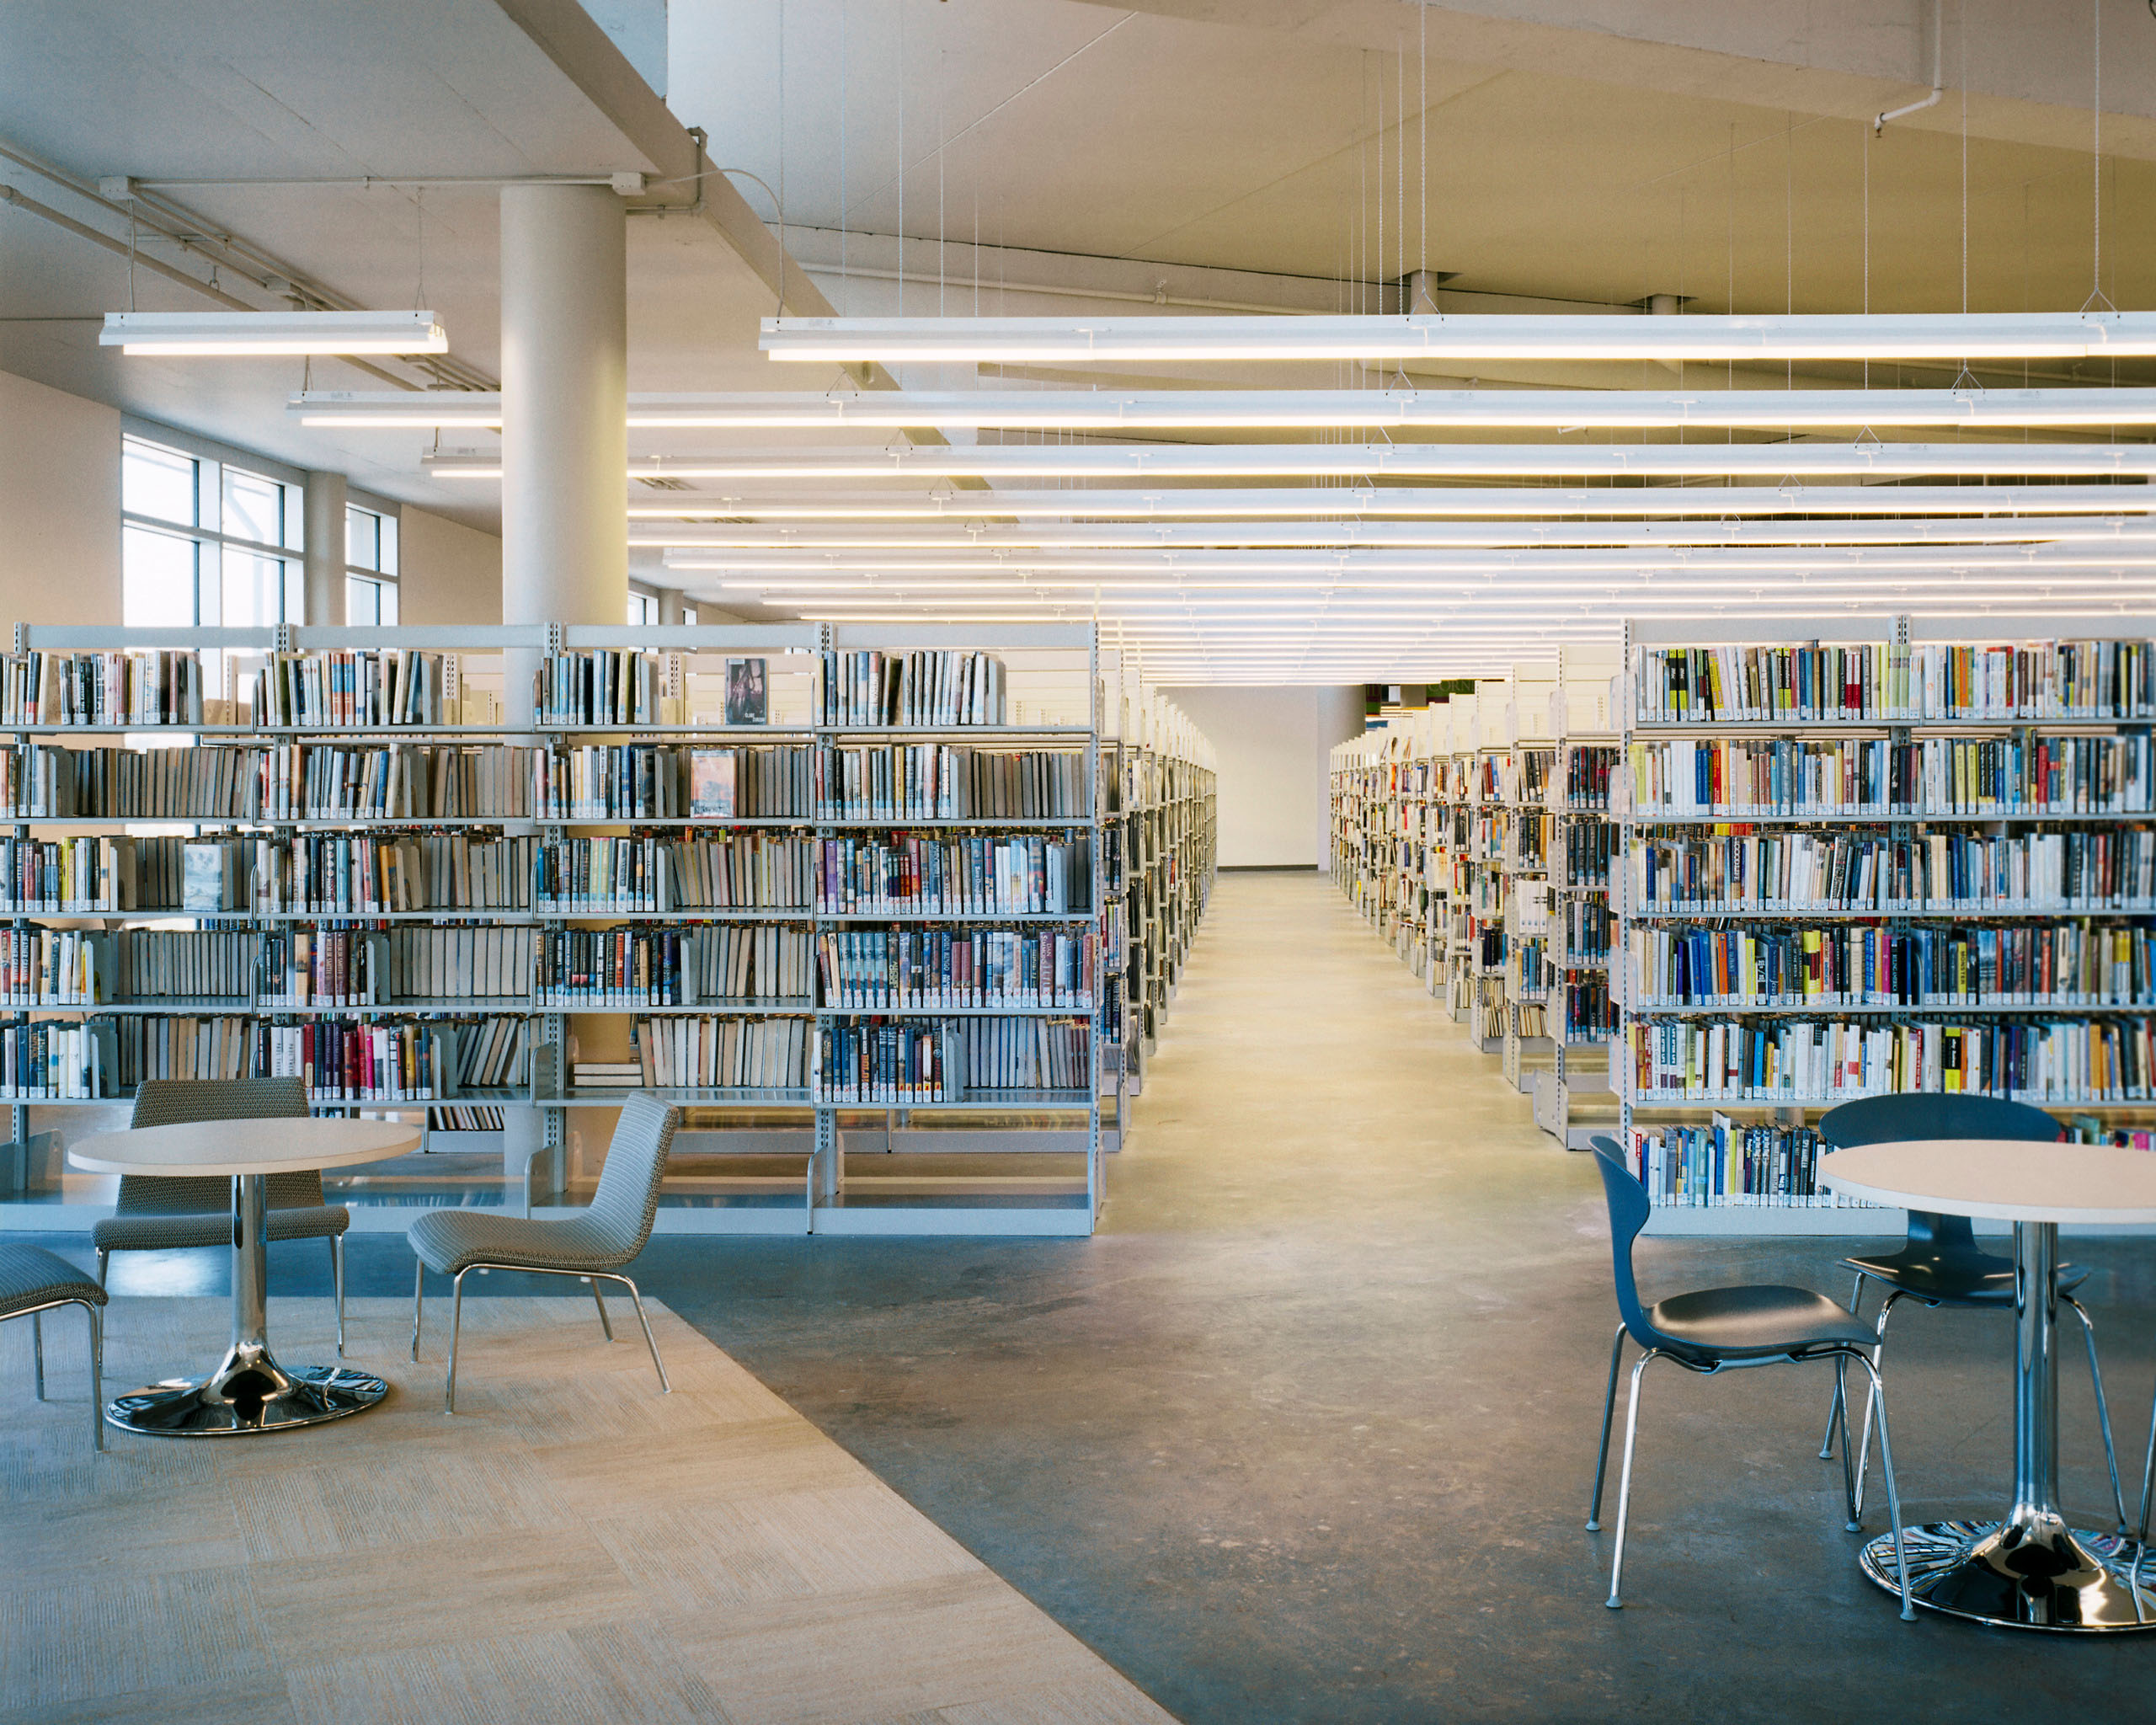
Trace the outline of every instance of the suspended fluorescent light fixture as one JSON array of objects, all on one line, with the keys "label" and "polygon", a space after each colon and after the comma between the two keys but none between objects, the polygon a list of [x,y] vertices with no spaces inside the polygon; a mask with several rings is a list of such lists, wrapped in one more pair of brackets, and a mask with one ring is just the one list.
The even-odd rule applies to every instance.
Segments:
[{"label": "suspended fluorescent light fixture", "polygon": [[762,526],[631,531],[627,543],[632,547],[817,553],[893,550],[982,553],[1116,549],[1167,550],[1236,547],[1518,547],[1620,546],[1988,544],[1992,543],[2156,545],[2156,528],[2138,516],[2133,521],[2033,516],[1865,520],[1770,519],[1633,523],[1532,522],[1508,524],[1362,521],[1260,524],[1230,520],[1206,522],[1003,527],[953,523],[938,529],[816,529]]},{"label": "suspended fluorescent light fixture", "polygon": [[1577,515],[1614,517],[1772,516],[1800,515],[1991,515],[2027,510],[2050,515],[2139,514],[2156,510],[2156,487],[2137,483],[2115,485],[1765,487],[1483,488],[1321,487],[1155,490],[953,491],[923,499],[854,493],[806,500],[771,494],[682,496],[669,505],[632,504],[631,521],[686,521],[723,515],[765,521],[914,521],[948,524],[974,520],[1053,518],[1094,521],[1287,520],[1316,517],[1455,517],[1503,519]]},{"label": "suspended fluorescent light fixture", "polygon": [[448,337],[431,311],[120,312],[106,314],[99,339],[100,346],[119,346],[130,355],[413,355],[446,353]]},{"label": "suspended fluorescent light fixture", "polygon": [[[874,451],[783,450],[631,460],[629,479],[831,481],[1093,478],[1123,483],[1208,478],[1375,478],[1539,477],[1610,479],[1749,475],[1780,481],[1817,474],[2021,478],[2086,475],[2156,476],[2156,444],[1885,443],[1865,440],[1856,442],[1577,445],[1455,444],[1018,445],[894,447]],[[461,453],[422,457],[422,470],[444,478],[499,479],[499,456]]]},{"label": "suspended fluorescent light fixture", "polygon": [[[1502,428],[1570,430],[1691,426],[1768,429],[1881,425],[2078,426],[2156,424],[2156,388],[2073,387],[2008,390],[1861,389],[1641,391],[1552,390],[937,391],[816,396],[784,393],[629,396],[626,419],[630,429],[722,430],[969,428],[1054,430],[1415,429]],[[287,409],[308,425],[355,427],[499,426],[500,397],[435,391],[426,401],[408,393],[312,392],[293,398]]]},{"label": "suspended fluorescent light fixture", "polygon": [[287,401],[287,414],[303,425],[318,427],[366,429],[499,429],[504,417],[500,392],[439,390],[375,392],[312,390],[294,394]]},{"label": "suspended fluorescent light fixture", "polygon": [[829,363],[878,362],[1068,363],[1155,360],[1691,360],[2065,359],[2156,355],[2156,312],[2079,312],[1648,317],[1638,314],[1165,317],[1125,318],[764,318],[760,345],[775,360]]}]

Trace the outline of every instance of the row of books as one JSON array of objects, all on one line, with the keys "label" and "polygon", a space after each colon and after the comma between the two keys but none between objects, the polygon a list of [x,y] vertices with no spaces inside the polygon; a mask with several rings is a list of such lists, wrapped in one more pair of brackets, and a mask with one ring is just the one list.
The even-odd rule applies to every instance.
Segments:
[{"label": "row of books", "polygon": [[[751,1019],[683,1015],[659,1019],[638,1019],[632,1028],[634,1055],[632,1084],[649,1088],[806,1090],[809,1082],[808,1065],[814,1039],[811,1021],[796,1017]],[[589,1087],[581,1068],[577,1077],[580,1087]]]},{"label": "row of books", "polygon": [[338,649],[274,653],[249,681],[248,693],[252,720],[256,726],[385,728],[461,724],[456,655],[414,649],[386,649],[360,650]]},{"label": "row of books", "polygon": [[1641,837],[1630,847],[1630,904],[1635,911],[1839,911],[1858,915],[1936,912],[2049,913],[2156,911],[2156,828],[2127,825],[2093,830],[1988,834],[1934,832],[1906,838],[1872,833],[1757,833],[1708,838]]},{"label": "row of books", "polygon": [[2116,736],[2018,734],[1997,740],[1928,737],[1903,745],[1880,739],[1673,740],[1632,745],[1626,812],[1646,820],[1662,814],[1758,817],[2049,814],[2065,816],[2156,812],[2156,751],[2147,732]]},{"label": "row of books", "polygon": [[0,656],[0,724],[8,726],[105,725],[147,728],[165,725],[200,725],[205,722],[204,677],[199,658],[191,650],[71,652],[39,650]]},{"label": "row of books", "polygon": [[1838,1019],[1674,1020],[1635,1017],[1625,1024],[1626,1073],[1635,1103],[1832,1103],[1872,1095],[1917,1092],[1982,1093],[2041,1104],[2156,1100],[2156,1021],[2146,1017],[2014,1021],[1974,1025]]},{"label": "row of books", "polygon": [[815,840],[793,834],[747,832],[719,838],[648,834],[612,838],[549,836],[538,846],[533,899],[542,913],[663,912],[696,909],[808,908],[814,900]]},{"label": "row of books", "polygon": [[1085,1009],[1091,1006],[1095,989],[1096,939],[1092,932],[876,930],[826,932],[817,937],[816,952],[820,1004],[848,1011],[1029,1006]]},{"label": "row of books", "polygon": [[690,945],[688,959],[696,976],[696,998],[700,1001],[755,1000],[799,1001],[809,998],[813,985],[812,937],[807,929],[766,924],[722,926],[698,930]]},{"label": "row of books", "polygon": [[[534,931],[520,927],[436,925],[430,927],[399,927],[375,939],[387,948],[388,994],[398,999],[440,1000],[468,997],[526,997],[534,988]],[[316,967],[334,981],[339,972],[324,959],[323,948],[334,953],[354,937],[325,931],[312,937],[312,949]],[[289,937],[305,964],[310,949],[306,931],[296,931]],[[266,937],[273,951],[280,936]]]},{"label": "row of books", "polygon": [[2156,644],[2146,639],[2047,641],[1999,645],[1924,643],[1899,648],[1883,642],[1844,645],[1819,644],[1641,649],[1636,661],[1637,718],[1641,724],[1697,722],[1999,720],[2072,718],[2131,721],[2156,716]]},{"label": "row of books", "polygon": [[1563,807],[1577,811],[1605,811],[1609,806],[1610,783],[1620,761],[1620,750],[1614,745],[1572,745],[1566,750]]},{"label": "row of books", "polygon": [[1562,979],[1566,1038],[1572,1043],[1600,1042],[1619,1033],[1621,1016],[1604,973],[1568,969]]},{"label": "row of books", "polygon": [[492,1105],[438,1105],[427,1109],[427,1127],[430,1133],[494,1133],[504,1130],[504,1114],[501,1107]]},{"label": "row of books", "polygon": [[531,814],[523,768],[535,750],[502,745],[367,745],[286,742],[262,748],[255,814],[270,820],[519,818]]},{"label": "row of books", "polygon": [[[1569,821],[1563,829],[1564,842],[1559,884],[1573,888],[1604,887],[1608,884],[1612,856],[1615,849],[1616,829],[1606,821]],[[1552,852],[1553,869],[1561,859]]]},{"label": "row of books", "polygon": [[393,1017],[354,1023],[328,1019],[289,1025],[247,1015],[181,1016],[91,1021],[88,1027],[107,1083],[129,1090],[146,1078],[230,1079],[247,1076],[302,1076],[316,1101],[391,1101],[437,1099],[464,1091],[524,1081],[526,1029],[521,1019],[411,1022]]},{"label": "row of books", "polygon": [[1006,723],[1006,667],[996,655],[976,651],[931,650],[905,653],[826,650],[819,655],[816,700],[819,724],[830,725],[1000,725]]},{"label": "row of books", "polygon": [[819,841],[817,875],[819,909],[829,914],[1070,914],[1091,906],[1090,839],[1085,834],[1063,839],[1030,836],[937,837],[894,833],[889,837],[836,837]]},{"label": "row of books", "polygon": [[929,1023],[905,1020],[839,1020],[818,1025],[818,1061],[814,1080],[818,1101],[830,1103],[922,1104],[963,1101],[979,1091],[1085,1091],[1092,1081],[1091,1023],[1088,1020],[985,1017]]},{"label": "row of books", "polygon": [[1826,1006],[2156,1007],[2156,927],[2066,921],[1996,927],[1922,927],[1897,931],[1876,926],[1675,928],[1634,927],[1628,934],[1629,1003],[1641,1009],[1669,1006],[1786,1007]]},{"label": "row of books", "polygon": [[108,999],[114,985],[115,955],[109,936],[84,932],[0,927],[0,1005],[89,1005]]},{"label": "row of books", "polygon": [[1605,899],[1570,898],[1556,901],[1551,914],[1560,920],[1564,946],[1571,963],[1606,960],[1610,952],[1618,921]]},{"label": "row of books", "polygon": [[549,727],[611,724],[649,726],[686,723],[680,660],[632,649],[606,649],[545,654],[534,671],[533,708],[537,724]]},{"label": "row of books", "polygon": [[817,750],[814,791],[818,819],[914,820],[980,819],[1091,820],[1096,802],[1083,751],[990,750],[945,744],[846,745]]},{"label": "row of books", "polygon": [[696,972],[684,964],[694,941],[688,930],[623,927],[601,930],[559,929],[538,932],[533,980],[535,1004],[542,1010],[581,1010],[589,1008],[678,1006],[696,1003]]},{"label": "row of books", "polygon": [[1636,1130],[1630,1133],[1625,1152],[1632,1172],[1643,1183],[1655,1206],[1854,1207],[1854,1202],[1819,1191],[1817,1177],[1818,1158],[1830,1149],[1815,1130],[1805,1126],[1741,1124],[1717,1112],[1706,1125],[1669,1125]]}]

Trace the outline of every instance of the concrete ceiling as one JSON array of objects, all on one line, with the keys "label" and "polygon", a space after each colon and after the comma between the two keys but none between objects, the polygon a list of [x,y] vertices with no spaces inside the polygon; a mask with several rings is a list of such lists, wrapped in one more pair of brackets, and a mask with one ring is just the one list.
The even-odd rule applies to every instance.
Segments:
[{"label": "concrete ceiling", "polygon": [[[461,363],[482,377],[498,366],[496,188],[408,183],[642,172],[656,181],[630,232],[631,387],[675,390],[828,386],[758,355],[755,328],[785,282],[791,309],[869,312],[905,308],[995,311],[1199,307],[1370,307],[1377,283],[1428,264],[1467,305],[1621,305],[1671,292],[1705,311],[1957,308],[1987,309],[2079,307],[2094,285],[2091,13],[2087,0],[1727,1],[1498,0],[1424,8],[1387,0],[670,0],[663,77],[652,45],[660,1],[377,0],[363,7],[253,0],[11,0],[0,8],[0,139],[53,171],[0,159],[0,180],[104,236],[106,244],[0,204],[0,366],[491,527],[492,493],[426,478],[420,434],[303,429],[283,413],[301,363],[125,360],[94,344],[103,312],[200,307],[198,294],[127,263],[127,206],[95,194],[101,176],[168,182],[160,195],[358,304],[437,308]],[[2156,302],[2156,18],[2141,0],[2104,0],[2102,289],[2121,307]],[[1873,135],[1868,116],[1923,95],[1937,19],[1945,99]],[[207,283],[211,251],[150,235],[139,253]],[[719,174],[697,183],[689,126],[706,128]],[[317,387],[381,387],[334,360],[314,367]],[[782,192],[794,264],[760,222]],[[219,287],[265,307],[278,296],[227,269]],[[615,45],[635,36],[644,77]]]}]

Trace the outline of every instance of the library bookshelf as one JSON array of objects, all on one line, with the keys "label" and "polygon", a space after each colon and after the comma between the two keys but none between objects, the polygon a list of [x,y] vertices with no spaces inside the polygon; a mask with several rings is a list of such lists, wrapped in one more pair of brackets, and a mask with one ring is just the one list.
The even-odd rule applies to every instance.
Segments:
[{"label": "library bookshelf", "polygon": [[[607,1112],[642,1090],[686,1109],[659,1225],[671,1231],[1041,1235],[1090,1233],[1106,1194],[1103,1102],[1119,1132],[1129,1117],[1113,1034],[1131,964],[1163,968],[1125,922],[1113,830],[1124,740],[1104,724],[1102,663],[1091,624],[984,628],[830,625],[138,630],[19,626],[0,678],[8,839],[0,913],[0,1092],[14,1124],[1,1211],[12,1226],[81,1226],[67,1191],[33,1190],[57,1154],[33,1131],[32,1112],[123,1104],[143,1076],[304,1072],[318,1112],[418,1114],[430,1129],[419,1156],[352,1177],[358,1226],[401,1226],[415,1203],[494,1201],[553,1214],[595,1181]],[[1148,743],[1147,783],[1203,745],[1187,726]],[[1161,939],[1203,908],[1203,889],[1159,910]]]},{"label": "library bookshelf", "polygon": [[1655,1193],[1660,1232],[1865,1232],[1814,1180],[1818,1116],[1843,1100],[1891,1091],[1967,1089],[2047,1108],[2073,1135],[2143,1140],[2156,1108],[2151,1063],[2156,932],[2156,666],[2145,620],[2117,614],[2054,618],[2042,639],[2003,631],[1993,619],[1874,614],[1783,623],[1630,622],[1625,631],[1620,766],[1613,786],[1618,1034],[1611,1044],[1625,1146]]}]

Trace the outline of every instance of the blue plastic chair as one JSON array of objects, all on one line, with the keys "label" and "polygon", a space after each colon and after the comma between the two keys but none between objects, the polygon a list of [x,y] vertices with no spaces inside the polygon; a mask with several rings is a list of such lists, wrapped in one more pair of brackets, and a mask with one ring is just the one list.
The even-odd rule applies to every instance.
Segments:
[{"label": "blue plastic chair", "polygon": [[[1741,1368],[1828,1359],[1863,1365],[1872,1382],[1868,1407],[1876,1409],[1904,1620],[1914,1619],[1882,1386],[1870,1353],[1873,1332],[1829,1296],[1812,1290],[1779,1285],[1735,1286],[1694,1291],[1644,1306],[1638,1292],[1632,1259],[1635,1241],[1652,1213],[1647,1190],[1625,1165],[1616,1143],[1599,1135],[1592,1140],[1609,1205],[1615,1294],[1620,1316],[1613,1345],[1588,1530],[1598,1532],[1618,1372],[1627,1334],[1643,1352],[1631,1375],[1609,1606],[1619,1610],[1641,1380],[1647,1365],[1660,1358],[1702,1376]],[[1844,1444],[1844,1468],[1848,1531],[1860,1530],[1859,1486]]]},{"label": "blue plastic chair", "polygon": [[[1848,1310],[1858,1313],[1865,1282],[1876,1281],[1888,1290],[1875,1321],[1874,1363],[1881,1358],[1889,1315],[1897,1301],[1911,1298],[1932,1309],[1945,1306],[2012,1312],[2015,1296],[2015,1261],[1979,1249],[1968,1217],[1911,1210],[1903,1248],[1890,1253],[1844,1259],[1855,1276]],[[2057,1122],[2041,1108],[1984,1095],[1907,1093],[1862,1099],[1829,1110],[1820,1121],[1820,1135],[1835,1149],[1895,1141],[1968,1139],[2055,1144],[2061,1135]],[[2061,1264],[2053,1278],[2056,1296],[2073,1311],[2082,1326],[2120,1533],[2127,1529],[2127,1515],[2092,1320],[2073,1291],[2087,1279],[2089,1270]],[[1845,1386],[1838,1381],[1820,1455],[1830,1457],[1838,1425],[1848,1444]],[[1868,1427],[1859,1440],[1858,1503],[1861,1505],[1863,1462],[1869,1444]]]}]

